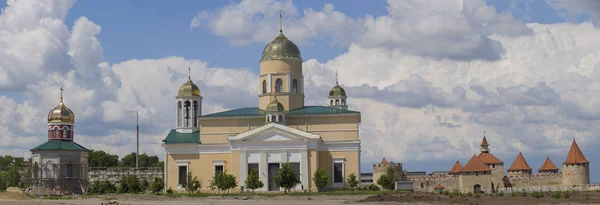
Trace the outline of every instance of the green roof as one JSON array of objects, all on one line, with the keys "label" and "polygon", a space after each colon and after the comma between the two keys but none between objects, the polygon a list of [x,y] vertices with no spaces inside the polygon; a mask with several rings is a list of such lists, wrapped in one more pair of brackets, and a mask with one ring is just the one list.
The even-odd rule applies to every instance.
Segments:
[{"label": "green roof", "polygon": [[30,151],[45,150],[60,150],[77,151],[81,151],[90,152],[92,151],[76,143],[71,141],[55,140],[50,140],[30,150]]},{"label": "green roof", "polygon": [[190,133],[180,133],[175,131],[177,130],[173,129],[172,129],[167,136],[163,141],[166,144],[200,144],[200,136],[198,132]]},{"label": "green roof", "polygon": [[[293,116],[314,115],[337,114],[359,114],[360,112],[344,109],[340,109],[331,107],[323,106],[304,106],[306,107],[293,110],[286,111],[286,116]],[[200,118],[219,117],[228,117],[251,116],[260,116],[266,114],[264,110],[261,110],[257,107],[251,107],[247,108],[243,108],[237,109],[221,112],[204,115]]]}]

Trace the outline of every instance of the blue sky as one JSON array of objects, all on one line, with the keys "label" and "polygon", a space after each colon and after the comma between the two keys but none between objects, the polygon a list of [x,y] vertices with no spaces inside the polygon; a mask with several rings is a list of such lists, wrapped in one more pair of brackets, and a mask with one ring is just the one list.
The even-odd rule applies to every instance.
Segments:
[{"label": "blue sky", "polygon": [[[558,164],[564,159],[572,135],[576,135],[588,159],[600,153],[590,148],[600,143],[595,126],[600,118],[600,111],[593,106],[600,98],[596,93],[594,66],[600,61],[598,40],[593,36],[597,30],[597,12],[584,1],[574,1],[578,7],[566,7],[541,0],[520,1],[512,0],[479,0],[465,1],[465,11],[452,11],[455,1],[441,1],[439,5],[422,2],[407,12],[389,13],[386,0],[343,0],[325,1],[303,0],[290,3],[297,11],[296,15],[284,13],[285,35],[298,44],[305,62],[305,75],[310,75],[307,84],[307,104],[318,104],[331,85],[335,70],[340,70],[340,80],[352,97],[351,108],[362,111],[363,171],[369,171],[372,163],[384,157],[404,163],[405,169],[430,171],[450,168],[457,159],[464,163],[478,147],[482,130],[488,130],[497,155],[509,166],[519,151],[523,151],[531,166],[536,169],[548,155]],[[64,25],[70,33],[65,34],[56,29],[47,29],[45,39],[54,39],[62,45],[44,54],[22,60],[13,56],[0,55],[0,71],[9,73],[14,82],[0,85],[0,96],[10,100],[0,102],[6,110],[0,118],[0,134],[9,140],[20,137],[22,145],[0,145],[11,153],[26,153],[29,145],[44,141],[44,116],[55,102],[56,87],[67,82],[78,92],[68,103],[77,112],[81,143],[94,149],[103,149],[121,154],[131,149],[130,137],[134,127],[124,114],[133,102],[132,93],[140,93],[147,98],[142,100],[142,127],[147,135],[145,151],[152,154],[162,154],[159,142],[172,124],[170,105],[173,94],[187,73],[187,65],[191,64],[205,99],[205,113],[255,105],[254,85],[260,56],[266,42],[277,35],[277,15],[263,16],[270,9],[277,10],[277,1],[268,2],[269,7],[244,17],[254,19],[247,28],[236,28],[234,21],[221,14],[232,5],[239,5],[241,1],[179,1],[106,0],[102,1],[76,1],[65,14]],[[11,40],[26,35],[24,31],[34,28],[45,28],[39,22],[16,18],[10,28]],[[317,21],[306,18],[304,11],[313,8],[315,18],[324,13],[326,3],[333,5],[335,11],[344,14],[343,18],[327,14],[327,20]],[[214,15],[204,23],[229,22],[211,26],[191,27],[192,20],[203,10]],[[1,42],[27,54],[27,46],[42,52],[47,44]],[[68,77],[68,71],[98,80],[91,82]],[[69,50],[87,51],[82,56],[67,58]],[[494,7],[493,15],[475,12],[482,8]],[[64,71],[56,71],[52,65],[71,65]],[[383,28],[378,22],[393,22],[398,25]],[[92,49],[94,37],[98,40],[101,51]],[[410,145],[390,148],[389,141]],[[32,129],[20,122],[27,121],[39,128]],[[357,34],[347,39],[340,38],[349,33]],[[0,7],[7,9],[6,1],[0,3]],[[99,26],[101,31],[96,32],[93,25]],[[250,32],[243,30],[249,28],[259,28]],[[3,12],[3,19],[12,14]],[[247,42],[234,45],[235,40]],[[599,176],[594,175],[592,180],[599,181]],[[38,16],[49,15],[41,11]]]}]

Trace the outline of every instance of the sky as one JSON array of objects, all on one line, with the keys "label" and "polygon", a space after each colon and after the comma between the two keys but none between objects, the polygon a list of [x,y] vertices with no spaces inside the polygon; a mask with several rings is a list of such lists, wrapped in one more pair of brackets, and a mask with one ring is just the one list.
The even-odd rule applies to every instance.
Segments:
[{"label": "sky", "polygon": [[[335,71],[339,71],[339,81],[348,93],[349,109],[361,111],[360,138],[362,143],[361,172],[370,172],[372,165],[385,157],[388,161],[401,162],[408,171],[432,171],[449,170],[457,159],[464,164],[479,148],[484,130],[492,152],[509,167],[521,151],[531,167],[536,171],[548,155],[558,165],[564,161],[574,138],[591,164],[591,173],[599,169],[600,151],[592,148],[600,145],[600,82],[600,1],[590,0],[371,0],[292,1],[286,0],[204,1],[113,0],[97,1],[58,0],[54,1],[10,0],[0,3],[0,127],[0,155],[30,156],[29,150],[47,140],[46,115],[59,102],[60,86],[65,86],[65,103],[76,115],[75,141],[90,149],[107,151],[121,156],[135,150],[135,109],[140,109],[141,152],[164,157],[161,141],[175,124],[174,96],[187,77],[187,68],[191,65],[191,76],[202,92],[204,114],[257,105],[259,61],[263,47],[277,36],[279,27],[279,10],[283,11],[283,33],[298,45],[302,53],[307,105],[327,105],[327,92],[335,84]],[[600,175],[592,174],[592,182],[600,182]]]}]

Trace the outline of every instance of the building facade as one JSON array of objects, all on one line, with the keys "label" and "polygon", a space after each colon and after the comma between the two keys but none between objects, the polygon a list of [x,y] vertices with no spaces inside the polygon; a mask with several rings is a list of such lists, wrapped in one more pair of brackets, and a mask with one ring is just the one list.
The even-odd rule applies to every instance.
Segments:
[{"label": "building facade", "polygon": [[32,153],[32,178],[34,187],[44,187],[65,193],[83,193],[82,184],[87,184],[88,174],[88,154],[90,150],[74,142],[74,132],[75,114],[64,104],[62,93],[63,89],[61,86],[61,95],[59,104],[48,113],[48,141],[30,150]]},{"label": "building facade", "polygon": [[343,187],[347,176],[353,173],[359,177],[360,151],[359,128],[361,117],[360,112],[348,110],[346,92],[337,82],[328,95],[322,95],[328,106],[306,106],[304,102],[304,76],[302,70],[302,59],[299,48],[280,31],[279,35],[265,47],[260,60],[258,107],[243,108],[203,115],[201,114],[202,98],[199,88],[189,79],[180,89],[175,101],[176,106],[176,128],[171,130],[162,143],[165,150],[165,178],[166,188],[181,189],[188,173],[199,178],[204,190],[216,172],[226,172],[235,176],[239,184],[238,189],[243,186],[251,169],[257,170],[260,179],[265,186],[259,191],[280,191],[272,178],[278,171],[282,163],[289,163],[299,175],[301,182],[295,190],[317,190],[312,179],[313,173],[321,167],[328,173],[329,182],[326,188]]}]

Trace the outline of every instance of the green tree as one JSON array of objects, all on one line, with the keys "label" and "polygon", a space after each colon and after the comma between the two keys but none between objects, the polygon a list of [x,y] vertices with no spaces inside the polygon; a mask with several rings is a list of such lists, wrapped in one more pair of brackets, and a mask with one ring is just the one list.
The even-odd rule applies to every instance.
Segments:
[{"label": "green tree", "polygon": [[14,167],[10,168],[6,175],[6,186],[9,187],[17,187],[19,186],[21,181],[21,177],[17,168],[18,167],[12,166]]},{"label": "green tree", "polygon": [[235,176],[231,174],[227,174],[225,170],[225,173],[223,174],[222,183],[220,186],[221,189],[224,190],[228,190],[228,191],[238,186],[237,180]]},{"label": "green tree", "polygon": [[282,163],[280,168],[277,173],[273,178],[275,182],[278,187],[284,188],[284,193],[288,193],[290,189],[294,188],[294,187],[300,183],[300,181],[299,177],[295,172],[295,170],[291,167],[289,163]]},{"label": "green tree", "polygon": [[[139,162],[138,166],[141,167],[162,167],[163,163],[161,162],[157,156],[148,156],[148,155],[144,153],[139,155]],[[126,155],[121,159],[120,166],[125,167],[135,167],[136,165],[136,156],[135,152],[133,152],[127,155]]]},{"label": "green tree", "polygon": [[88,163],[90,167],[117,167],[118,165],[118,156],[116,155],[111,155],[101,150],[93,150],[95,151],[90,152],[88,158]]},{"label": "green tree", "polygon": [[258,173],[256,169],[252,168],[250,171],[248,178],[245,181],[246,188],[252,190],[253,193],[255,189],[259,189],[263,187],[264,185],[262,181],[260,181]]},{"label": "green tree", "polygon": [[357,176],[353,173],[351,173],[347,178],[347,180],[346,180],[349,187],[352,188],[356,187],[359,183],[358,179],[357,181]]},{"label": "green tree", "polygon": [[157,194],[161,192],[164,188],[164,180],[162,178],[158,177],[154,177],[154,178],[151,184],[150,183],[150,188],[151,192]]},{"label": "green tree", "polygon": [[4,172],[0,172],[0,191],[3,191],[7,189],[6,184],[7,184],[6,181],[6,174]]},{"label": "green tree", "polygon": [[325,170],[321,168],[318,168],[313,175],[313,180],[319,192],[328,184],[328,176]]},{"label": "green tree", "polygon": [[384,188],[384,189],[391,190],[395,189],[395,172],[394,168],[390,167],[388,167],[387,171],[386,169],[386,174],[379,176],[381,177],[377,180],[377,184],[378,184]]},{"label": "green tree", "polygon": [[185,184],[183,186],[189,194],[190,193],[194,193],[198,191],[201,186],[201,184],[197,176],[193,176],[192,178],[192,172],[189,172],[187,176]]}]

